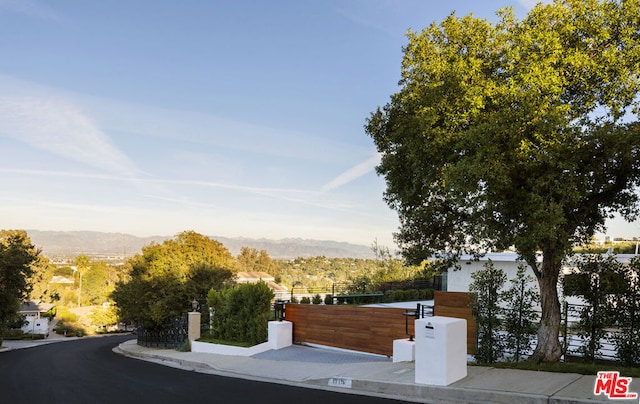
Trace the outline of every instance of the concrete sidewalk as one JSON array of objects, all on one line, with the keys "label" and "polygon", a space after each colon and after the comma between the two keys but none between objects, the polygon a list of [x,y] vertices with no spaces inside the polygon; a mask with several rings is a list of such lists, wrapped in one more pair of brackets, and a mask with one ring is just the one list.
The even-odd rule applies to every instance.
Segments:
[{"label": "concrete sidewalk", "polygon": [[[489,368],[469,365],[467,377],[446,387],[415,384],[414,362],[393,363],[390,359],[380,356],[337,351],[297,345],[248,357],[218,355],[141,347],[133,340],[121,344],[114,351],[128,356],[166,365],[211,374],[356,394],[376,396],[423,403],[445,402],[486,403],[589,403],[600,402],[639,403],[639,400],[610,400],[605,395],[593,396],[596,376]],[[629,392],[640,392],[640,380],[633,380]]]}]

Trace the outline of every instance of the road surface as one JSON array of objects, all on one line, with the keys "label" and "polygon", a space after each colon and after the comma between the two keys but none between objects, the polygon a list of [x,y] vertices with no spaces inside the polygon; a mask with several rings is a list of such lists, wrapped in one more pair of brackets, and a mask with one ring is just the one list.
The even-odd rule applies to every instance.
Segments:
[{"label": "road surface", "polygon": [[112,352],[113,348],[123,341],[131,339],[131,335],[96,338],[88,338],[44,345],[0,353],[0,402],[8,404],[38,403],[63,403],[67,404],[118,403],[153,404],[170,403],[182,404],[193,403],[237,404],[244,403],[260,404],[264,403],[347,404],[391,404],[399,401],[259,382],[192,372],[125,357]]}]

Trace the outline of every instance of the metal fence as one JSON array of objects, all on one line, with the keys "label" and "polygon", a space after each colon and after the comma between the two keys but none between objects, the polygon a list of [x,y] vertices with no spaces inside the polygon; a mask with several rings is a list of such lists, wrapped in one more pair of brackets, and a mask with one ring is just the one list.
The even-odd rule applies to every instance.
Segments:
[{"label": "metal fence", "polygon": [[188,318],[186,314],[181,317],[173,320],[158,328],[150,329],[139,327],[137,331],[137,344],[141,346],[170,349],[177,349],[182,347],[188,339]]},{"label": "metal fence", "polygon": [[[586,344],[585,339],[579,336],[577,328],[582,310],[591,307],[588,305],[563,303],[562,310],[563,320],[562,324],[563,346],[563,350],[564,358],[575,356],[583,356],[579,349]],[[596,354],[594,358],[604,360],[613,361],[617,360],[617,350],[612,338],[618,330],[610,327],[604,338],[601,339],[602,347]]]},{"label": "metal fence", "polygon": [[[576,357],[582,357],[581,348],[585,346],[587,342],[585,338],[580,337],[578,327],[582,310],[591,306],[580,304],[571,304],[564,302],[561,307],[561,317],[560,334],[562,350],[562,360],[566,361]],[[611,328],[601,340],[602,346],[595,355],[596,360],[617,361],[617,350],[612,338],[617,330]],[[535,334],[531,336],[531,349],[521,353],[525,358],[531,355],[537,344],[537,337]],[[541,316],[541,311],[537,310],[534,321],[539,323]],[[498,335],[503,337],[507,337],[507,332],[503,330],[499,330]],[[514,353],[506,350],[502,352],[506,358]],[[477,334],[477,342],[480,343],[480,336]]]},{"label": "metal fence", "polygon": [[329,287],[324,287],[310,288],[296,284],[291,289],[289,298],[291,302],[295,297],[301,296],[312,297],[316,295],[327,296],[325,295],[340,296],[359,294],[363,294],[384,293],[389,290],[422,290],[427,289],[442,290],[444,282],[443,275],[437,275],[430,279],[417,279],[411,280],[386,282],[376,286],[372,290],[372,285],[368,283],[359,284],[352,282],[335,282]]}]

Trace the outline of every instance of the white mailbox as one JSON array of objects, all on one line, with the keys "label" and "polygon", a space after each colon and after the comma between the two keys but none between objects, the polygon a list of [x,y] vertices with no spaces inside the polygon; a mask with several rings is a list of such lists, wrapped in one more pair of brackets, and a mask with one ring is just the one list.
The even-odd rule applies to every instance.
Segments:
[{"label": "white mailbox", "polygon": [[466,320],[462,319],[437,316],[420,319],[415,321],[415,383],[446,386],[467,376],[467,363],[466,340],[467,329]]}]

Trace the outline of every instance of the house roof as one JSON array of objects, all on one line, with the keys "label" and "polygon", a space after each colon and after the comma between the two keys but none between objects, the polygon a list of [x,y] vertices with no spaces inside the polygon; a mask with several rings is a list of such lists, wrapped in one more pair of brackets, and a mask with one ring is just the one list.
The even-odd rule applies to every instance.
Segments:
[{"label": "house roof", "polygon": [[64,284],[73,284],[74,282],[74,280],[68,278],[63,276],[55,275],[57,276],[53,276],[53,277],[49,283]]},{"label": "house roof", "polygon": [[275,280],[274,276],[265,272],[262,272],[256,271],[254,272],[238,272],[236,276],[239,281],[258,280],[262,280],[266,282]]},{"label": "house roof", "polygon": [[[520,256],[516,253],[512,252],[491,252],[483,255],[479,257],[476,257],[470,254],[462,254],[459,259],[461,261],[488,261],[490,260],[494,262],[516,262]],[[541,259],[541,256],[536,258]]]},{"label": "house roof", "polygon": [[[481,261],[486,261],[491,260],[495,262],[514,262],[518,261],[519,256],[517,253],[509,252],[500,252],[496,253],[487,253],[476,260]],[[615,258],[622,263],[629,263],[637,255],[633,254],[614,254]],[[477,259],[475,257],[469,254],[461,254],[459,261],[474,261]],[[568,260],[574,260],[578,257],[584,256],[589,254],[576,254]],[[538,254],[536,257],[539,263],[542,261],[542,255]],[[605,253],[601,255],[607,255]]]},{"label": "house roof", "polygon": [[30,313],[34,312],[45,313],[51,310],[54,306],[54,304],[48,303],[44,303],[40,301],[33,301],[29,300],[22,303],[19,313]]},{"label": "house roof", "polygon": [[274,291],[287,291],[289,290],[285,287],[274,282],[267,282],[267,286]]}]

